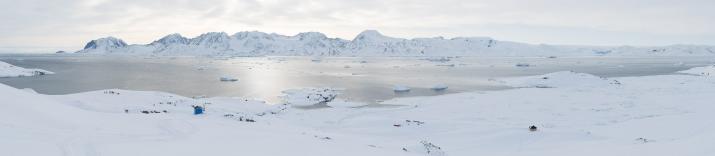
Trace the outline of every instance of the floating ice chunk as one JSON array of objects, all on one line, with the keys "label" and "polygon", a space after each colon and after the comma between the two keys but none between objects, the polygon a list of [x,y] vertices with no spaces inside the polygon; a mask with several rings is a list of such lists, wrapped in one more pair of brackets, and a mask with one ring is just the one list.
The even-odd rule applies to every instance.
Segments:
[{"label": "floating ice chunk", "polygon": [[223,81],[232,81],[230,82],[234,81],[238,81],[238,79],[237,78],[227,77],[229,76],[226,76],[222,77],[218,80]]},{"label": "floating ice chunk", "polygon": [[397,92],[408,92],[412,89],[408,87],[403,85],[395,85],[393,88],[394,91]]},{"label": "floating ice chunk", "polygon": [[287,90],[283,91],[284,96],[282,96],[285,103],[296,106],[309,106],[324,103],[330,102],[336,98],[339,93],[338,90],[331,88],[305,88],[303,89],[295,89]]},{"label": "floating ice chunk", "polygon": [[448,85],[444,84],[437,84],[433,86],[432,85],[431,89],[436,91],[440,91],[448,89]]},{"label": "floating ice chunk", "polygon": [[679,71],[679,73],[691,74],[705,76],[710,76],[715,75],[715,65],[711,65],[709,66],[701,67],[697,67],[682,71]]},{"label": "floating ice chunk", "polygon": [[514,66],[519,67],[530,67],[531,65],[527,63],[518,63]]},{"label": "floating ice chunk", "polygon": [[455,64],[440,64],[435,66],[440,66],[451,67],[455,67]]},{"label": "floating ice chunk", "polygon": [[441,57],[437,58],[426,58],[426,60],[433,62],[446,62],[450,61],[450,59],[446,57]]}]

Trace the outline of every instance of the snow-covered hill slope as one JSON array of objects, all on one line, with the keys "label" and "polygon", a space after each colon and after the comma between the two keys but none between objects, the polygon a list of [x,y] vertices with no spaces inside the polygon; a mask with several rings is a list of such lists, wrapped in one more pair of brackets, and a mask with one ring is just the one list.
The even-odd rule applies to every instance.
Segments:
[{"label": "snow-covered hill slope", "polygon": [[385,36],[374,30],[367,30],[357,35],[352,41],[338,38],[329,38],[320,32],[306,32],[291,36],[264,33],[255,31],[247,32],[239,32],[232,35],[222,32],[209,32],[194,38],[189,38],[176,34],[168,35],[149,44],[143,44],[127,45],[123,40],[112,37],[102,38],[90,41],[83,50],[77,51],[77,53],[144,55],[176,55],[237,56],[372,56],[543,56],[682,56],[715,56],[715,47],[711,46],[687,45],[678,45],[658,47],[632,47],[628,46],[614,47],[536,45],[522,43],[496,40],[486,37],[459,37],[448,39],[442,37],[406,39],[396,38]]},{"label": "snow-covered hill slope", "polygon": [[715,76],[715,65],[710,65],[712,66],[698,67],[687,70],[681,71],[678,73],[692,74],[706,76]]},{"label": "snow-covered hill slope", "polygon": [[[516,84],[549,84],[551,88],[520,88],[497,91],[464,93],[427,97],[402,98],[385,101],[391,107],[321,107],[302,109],[289,106],[310,101],[331,106],[334,101],[306,100],[297,98],[336,94],[328,89],[308,89],[287,91],[286,105],[266,105],[262,102],[240,98],[190,98],[162,92],[111,89],[66,95],[44,95],[25,91],[0,84],[0,145],[3,155],[118,155],[150,156],[161,155],[189,156],[198,155],[268,155],[283,156],[306,155],[445,156],[480,155],[537,156],[569,155],[602,156],[606,155],[691,156],[712,155],[715,151],[711,146],[715,143],[714,104],[715,80],[706,76],[679,74],[636,77],[620,77],[605,79],[584,73],[559,72],[549,74],[513,79]],[[193,115],[193,105],[206,108],[205,114]],[[617,80],[620,84],[610,84],[611,80]],[[529,130],[533,124],[537,130]]]},{"label": "snow-covered hill slope", "polygon": [[570,71],[564,71],[552,73],[536,76],[523,77],[506,79],[502,81],[505,85],[513,87],[538,88],[555,88],[576,87],[597,86],[620,85],[620,82],[616,80],[610,80],[606,78],[595,76],[590,74],[582,73],[578,73]]},{"label": "snow-covered hill slope", "polygon": [[28,69],[12,65],[5,62],[0,61],[0,78],[7,77],[15,77],[28,76],[32,76],[50,74],[55,74],[52,72],[41,69]]}]

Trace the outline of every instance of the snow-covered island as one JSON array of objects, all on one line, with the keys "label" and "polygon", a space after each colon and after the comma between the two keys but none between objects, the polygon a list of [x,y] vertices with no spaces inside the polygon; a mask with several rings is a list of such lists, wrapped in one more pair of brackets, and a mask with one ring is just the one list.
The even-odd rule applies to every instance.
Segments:
[{"label": "snow-covered island", "polygon": [[[644,47],[622,46],[615,47],[599,46],[584,46],[538,45],[523,43],[497,40],[487,37],[462,37],[448,38],[440,37],[405,39],[386,36],[375,30],[366,30],[359,34],[352,40],[337,38],[330,38],[319,32],[306,32],[291,36],[272,33],[249,31],[240,32],[230,35],[224,32],[209,32],[193,38],[188,38],[178,34],[171,34],[147,44],[128,44],[121,39],[113,37],[100,38],[88,42],[83,49],[75,52],[80,54],[117,55],[141,55],[164,56],[190,55],[197,56],[497,56],[542,57],[555,58],[559,56],[715,56],[715,47],[700,45],[679,45]],[[442,59],[434,61],[448,61]]]},{"label": "snow-covered island", "polygon": [[[190,98],[162,92],[111,89],[65,95],[44,95],[13,88],[0,83],[0,145],[4,155],[223,155],[229,154],[250,155],[391,155],[429,155],[433,156],[456,155],[585,155],[602,156],[606,155],[693,156],[711,155],[715,151],[710,147],[715,144],[714,115],[711,110],[715,110],[715,79],[699,74],[677,74],[634,77],[618,77],[604,78],[584,73],[568,72],[557,72],[543,75],[504,79],[497,82],[518,88],[498,91],[460,93],[429,97],[400,98],[382,102],[389,107],[339,107],[345,104],[335,89],[325,88],[297,89],[285,91],[285,103],[269,104],[261,101],[235,97]],[[299,108],[310,104],[327,105],[315,108]],[[203,114],[194,115],[196,107],[205,108]]]},{"label": "snow-covered island", "polygon": [[55,73],[46,70],[40,69],[28,69],[12,65],[5,62],[0,61],[0,78],[9,77],[14,77],[33,76],[50,74],[54,74]]}]

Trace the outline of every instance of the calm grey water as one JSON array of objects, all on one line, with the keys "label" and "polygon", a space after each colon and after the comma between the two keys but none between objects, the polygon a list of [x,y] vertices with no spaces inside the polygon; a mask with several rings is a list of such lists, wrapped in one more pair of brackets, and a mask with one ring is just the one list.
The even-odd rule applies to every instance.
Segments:
[{"label": "calm grey water", "polygon": [[[548,58],[454,58],[446,62],[434,62],[418,58],[322,58],[320,62],[308,57],[259,57],[235,58],[224,60],[208,58],[183,57],[173,58],[113,57],[19,55],[0,56],[1,61],[28,68],[40,68],[55,72],[57,74],[34,77],[10,78],[0,78],[0,82],[18,88],[31,88],[42,94],[65,94],[112,88],[135,90],[151,90],[168,92],[186,96],[241,96],[277,102],[283,90],[294,88],[315,87],[332,87],[346,89],[340,97],[344,99],[371,103],[380,100],[410,96],[427,96],[469,91],[488,90],[495,90],[508,88],[488,80],[507,77],[533,75],[568,70],[593,74],[608,77],[666,74],[696,66],[702,66],[713,63],[713,58]],[[394,93],[391,88],[396,84],[410,86],[412,91],[405,93]],[[449,89],[441,92],[432,91],[428,88],[439,83],[449,84]],[[235,82],[219,82],[220,76],[230,76],[240,79]],[[515,67],[516,63],[529,63],[530,67]]]}]

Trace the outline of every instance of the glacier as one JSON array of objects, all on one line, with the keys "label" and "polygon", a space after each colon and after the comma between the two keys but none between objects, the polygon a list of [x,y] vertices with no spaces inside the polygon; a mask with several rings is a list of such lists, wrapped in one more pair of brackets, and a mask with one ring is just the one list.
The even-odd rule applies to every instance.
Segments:
[{"label": "glacier", "polygon": [[230,35],[224,32],[208,32],[193,38],[187,38],[177,33],[168,35],[149,44],[128,44],[120,38],[108,37],[96,39],[87,43],[84,49],[74,52],[82,54],[146,55],[163,56],[312,56],[334,56],[349,57],[372,56],[498,56],[548,57],[565,56],[715,56],[715,46],[699,45],[679,45],[642,47],[628,46],[583,46],[532,44],[497,40],[487,37],[457,37],[448,39],[443,37],[405,39],[386,36],[375,30],[365,30],[351,40],[336,38],[330,38],[319,32],[304,32],[291,36],[255,31],[244,31]]}]

